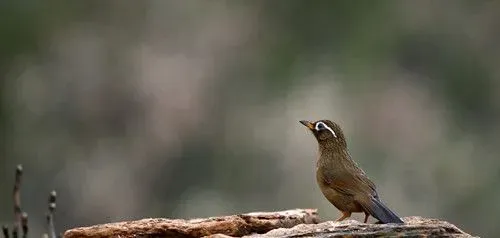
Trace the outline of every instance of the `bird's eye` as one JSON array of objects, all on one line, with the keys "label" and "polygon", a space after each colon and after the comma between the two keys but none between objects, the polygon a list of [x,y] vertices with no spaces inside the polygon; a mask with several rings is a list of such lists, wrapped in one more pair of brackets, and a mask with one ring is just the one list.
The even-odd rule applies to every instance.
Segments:
[{"label": "bird's eye", "polygon": [[316,126],[316,130],[320,131],[319,130],[325,129],[325,125],[321,122],[319,122]]}]

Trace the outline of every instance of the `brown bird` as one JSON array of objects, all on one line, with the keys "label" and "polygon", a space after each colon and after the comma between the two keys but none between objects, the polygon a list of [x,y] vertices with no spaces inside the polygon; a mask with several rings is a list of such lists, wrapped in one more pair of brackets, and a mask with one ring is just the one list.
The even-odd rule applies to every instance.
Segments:
[{"label": "brown bird", "polygon": [[313,123],[303,120],[299,122],[310,129],[316,138],[319,146],[319,157],[317,161],[317,169],[316,174],[317,182],[323,194],[335,207],[341,211],[343,215],[335,221],[341,221],[351,216],[351,213],[362,212],[366,215],[364,221],[366,223],[370,215],[378,219],[380,223],[404,223],[399,217],[381,202],[377,193],[375,184],[370,180],[364,172],[351,157],[348,151],[346,140],[342,131],[339,125],[329,120],[320,120]]}]

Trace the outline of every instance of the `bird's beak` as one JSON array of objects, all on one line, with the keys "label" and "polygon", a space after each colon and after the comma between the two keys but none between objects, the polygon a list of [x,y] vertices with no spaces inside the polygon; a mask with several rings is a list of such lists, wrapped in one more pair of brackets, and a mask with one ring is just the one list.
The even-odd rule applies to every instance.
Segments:
[{"label": "bird's beak", "polygon": [[300,123],[307,127],[311,130],[315,129],[314,128],[314,125],[310,122],[306,120],[303,120],[299,121]]}]

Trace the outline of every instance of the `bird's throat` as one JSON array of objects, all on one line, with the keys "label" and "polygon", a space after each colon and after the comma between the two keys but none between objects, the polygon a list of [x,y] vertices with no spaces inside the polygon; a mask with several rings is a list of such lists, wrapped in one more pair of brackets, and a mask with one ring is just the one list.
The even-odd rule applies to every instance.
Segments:
[{"label": "bird's throat", "polygon": [[329,169],[339,169],[343,168],[346,162],[350,159],[347,150],[340,148],[321,148],[320,146],[319,151],[319,156],[317,162],[317,166],[318,168]]}]

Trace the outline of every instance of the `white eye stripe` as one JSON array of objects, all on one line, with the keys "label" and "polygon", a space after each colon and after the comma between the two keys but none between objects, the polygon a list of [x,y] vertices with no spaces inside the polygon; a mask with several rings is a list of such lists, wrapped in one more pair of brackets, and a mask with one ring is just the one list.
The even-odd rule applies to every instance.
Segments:
[{"label": "white eye stripe", "polygon": [[320,129],[320,127],[319,129],[320,125],[324,128],[330,131],[335,138],[337,137],[335,132],[328,126],[322,122],[318,122],[317,124],[316,122],[315,129],[317,131],[321,130]]}]

